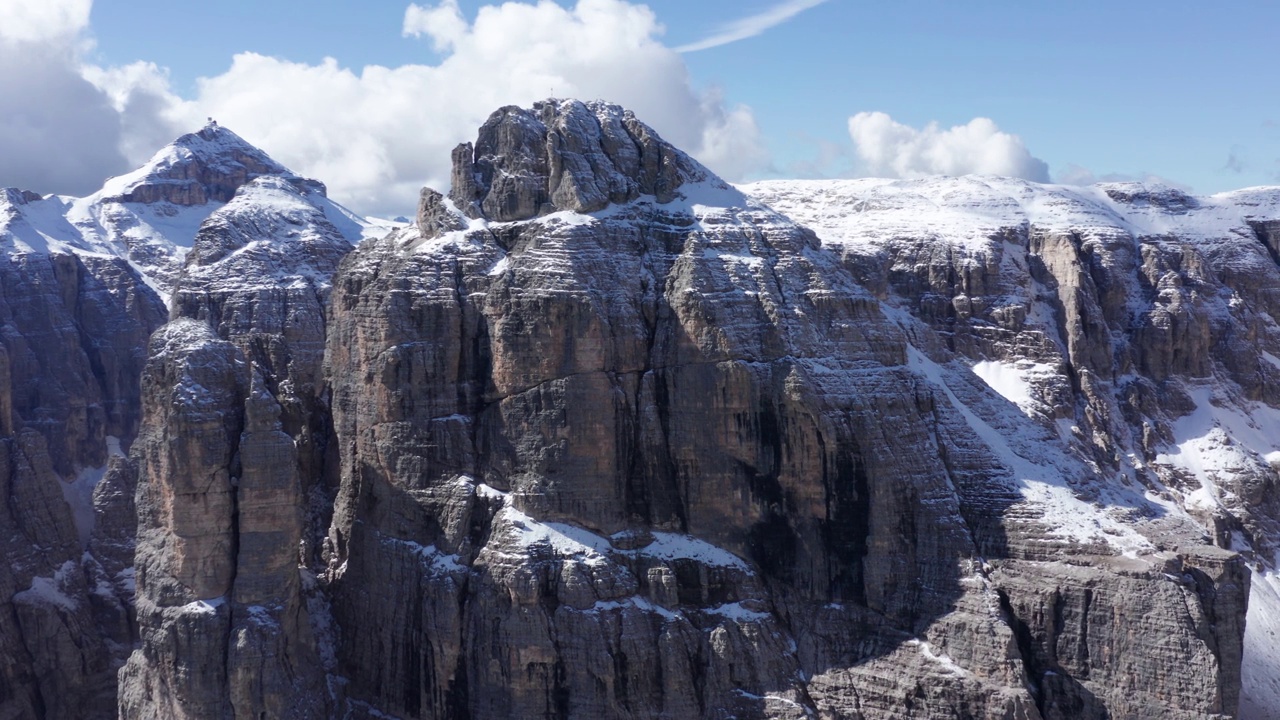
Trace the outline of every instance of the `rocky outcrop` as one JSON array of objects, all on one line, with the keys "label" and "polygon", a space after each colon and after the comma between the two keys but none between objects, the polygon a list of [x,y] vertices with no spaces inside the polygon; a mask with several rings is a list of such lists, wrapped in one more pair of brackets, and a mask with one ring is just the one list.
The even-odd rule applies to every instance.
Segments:
[{"label": "rocky outcrop", "polygon": [[[0,548],[8,558],[0,576],[0,718],[105,718],[117,716],[117,673],[136,643],[134,550],[139,524],[134,500],[140,466],[125,456],[141,432],[145,412],[140,377],[148,358],[148,338],[168,317],[162,300],[189,245],[198,248],[179,314],[209,311],[253,348],[246,355],[301,398],[315,398],[323,349],[323,284],[362,227],[355,217],[323,198],[323,185],[296,177],[228,131],[210,126],[167,147],[140,171],[109,181],[103,191],[85,199],[47,198],[9,189],[0,194],[0,472]],[[261,451],[250,482],[269,488],[283,481],[272,468],[290,464],[284,450],[308,458],[296,463],[311,479],[325,449],[310,433],[325,434],[326,419],[311,420],[306,402],[281,391],[291,409],[283,412],[285,424],[307,418],[300,447]],[[246,494],[245,504],[259,515],[292,517],[310,512],[310,496],[279,498],[269,491]],[[214,293],[197,269],[222,261],[231,286]],[[245,649],[239,672],[257,676],[262,653]],[[155,628],[156,607],[167,607],[153,596],[143,603],[145,630]],[[280,257],[280,250],[253,245],[279,235],[298,258]],[[156,466],[142,463],[144,497],[150,497]],[[208,219],[251,178],[254,187]],[[148,651],[172,649],[149,636]],[[284,551],[293,568],[299,541]],[[316,519],[315,537],[322,537],[328,522]],[[154,517],[155,507],[142,503],[144,520]],[[296,595],[299,579],[278,588]],[[209,229],[196,241],[197,227],[208,220]],[[267,623],[279,607],[255,616]],[[301,534],[302,521],[293,521],[289,531]],[[148,538],[143,555],[157,555]],[[276,447],[257,439],[253,447]],[[276,334],[296,342],[272,341]]]},{"label": "rocky outcrop", "polygon": [[143,643],[120,676],[120,715],[139,718],[324,717],[331,704],[318,640],[308,606],[306,561],[327,527],[331,494],[324,469],[329,423],[321,375],[328,279],[351,244],[313,199],[284,178],[259,178],[249,183],[202,225],[174,290],[171,321],[153,337],[142,402],[148,413],[136,456],[139,462],[138,622]]},{"label": "rocky outcrop", "polygon": [[[1234,711],[1246,576],[1233,553],[1207,558],[1194,523],[1143,517],[1148,501],[1130,493],[1131,509],[1113,511],[1090,503],[1089,481],[1108,482],[1088,452],[1004,405],[953,357],[946,334],[887,316],[851,273],[804,228],[738,194],[613,106],[554,101],[493,114],[473,147],[456,150],[451,205],[428,191],[417,227],[359,247],[336,275],[326,358],[343,477],[325,555],[348,711],[356,717],[648,717],[1067,717],[1102,717],[1136,707],[1168,717],[1230,716]],[[1196,663],[1130,653],[1126,644],[1148,624],[1197,656]],[[1062,577],[1064,602],[1096,624],[1042,624],[1044,576]],[[1163,681],[1137,695],[1112,680],[1155,673]],[[1099,658],[1091,676],[1064,651],[1070,644]],[[1193,569],[1194,583],[1166,571],[1180,562]],[[1060,687],[1041,682],[1050,671],[1064,676]],[[1140,599],[1145,613],[1120,612]],[[1090,309],[1078,313],[1085,334]]]},{"label": "rocky outcrop", "polygon": [[[1199,199],[1173,189],[1129,183],[1075,191],[995,178],[961,178],[906,182],[880,181],[761,183],[748,192],[810,225],[882,299],[925,324],[1019,412],[1047,427],[1057,424],[1104,475],[1076,483],[1079,492],[1114,504],[1116,487],[1135,487],[1160,505],[1138,508],[1167,522],[1195,522],[1218,547],[1241,552],[1254,569],[1254,604],[1260,613],[1274,612],[1257,590],[1270,587],[1280,511],[1276,472],[1268,457],[1276,448],[1268,431],[1280,402],[1276,395],[1277,293],[1280,279],[1269,233],[1280,213],[1280,195],[1267,187]],[[1280,697],[1262,678],[1275,675],[1267,636],[1250,632],[1244,652],[1246,706],[1273,707]],[[1238,565],[1202,564],[1206,549],[1196,549],[1190,562],[1198,570],[1164,569],[1197,588],[1205,573],[1218,589],[1209,596],[1237,604],[1249,585],[1240,581]],[[1034,638],[1052,638],[1048,619],[1070,611],[1071,597],[1010,604]],[[1138,716],[1147,691],[1138,686],[1108,700],[1113,713]],[[1241,648],[1229,635],[1215,641],[1224,671]],[[1041,654],[1032,675],[1059,678],[1064,674]],[[1226,679],[1219,694],[1224,708],[1235,708],[1234,676]],[[1251,612],[1249,627],[1267,628],[1270,616]],[[1080,657],[1116,656],[1116,649],[1094,648]],[[1096,674],[1096,661],[1080,670]]]},{"label": "rocky outcrop", "polygon": [[260,150],[211,120],[204,128],[195,133],[184,135],[168,146],[141,171],[116,179],[109,183],[105,200],[112,202],[149,204],[166,203],[178,206],[191,206],[230,202],[240,188],[254,179],[262,176],[287,178],[302,190],[324,193],[323,183],[298,177]]},{"label": "rocky outcrop", "polygon": [[573,100],[567,104],[552,102],[536,104],[531,110],[510,106],[497,110],[481,128],[476,144],[463,144],[454,150],[453,186],[448,198],[469,217],[482,217],[499,222],[525,220],[558,211],[586,213],[604,209],[611,203],[627,203],[643,195],[653,196],[660,204],[674,200],[682,183],[708,180],[711,174],[662,139],[628,111],[617,111],[601,103],[584,104]]},{"label": "rocky outcrop", "polygon": [[[162,320],[163,307],[143,281],[123,260],[13,251],[13,235],[0,223],[0,235],[12,249],[0,255],[0,457],[0,546],[6,560],[0,571],[0,718],[105,718],[114,716],[115,673],[131,645],[132,522],[114,523],[106,517],[116,510],[95,504],[94,485],[104,474],[118,479],[128,466],[118,454],[129,445],[139,428],[138,374],[145,360],[144,339]],[[21,219],[16,212],[7,218],[10,227]]]}]

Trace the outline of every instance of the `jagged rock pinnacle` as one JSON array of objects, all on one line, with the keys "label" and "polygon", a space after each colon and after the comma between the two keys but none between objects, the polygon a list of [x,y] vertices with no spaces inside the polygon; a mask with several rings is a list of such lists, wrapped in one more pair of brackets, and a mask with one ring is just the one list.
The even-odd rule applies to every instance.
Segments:
[{"label": "jagged rock pinnacle", "polygon": [[554,99],[535,103],[531,109],[510,106],[499,109],[481,126],[476,144],[466,143],[454,149],[451,200],[466,216],[497,221],[524,220],[562,210],[591,213],[614,203],[626,203],[642,195],[652,195],[660,202],[671,202],[682,184],[712,178],[711,173],[687,155],[672,146],[630,112],[612,103]]}]

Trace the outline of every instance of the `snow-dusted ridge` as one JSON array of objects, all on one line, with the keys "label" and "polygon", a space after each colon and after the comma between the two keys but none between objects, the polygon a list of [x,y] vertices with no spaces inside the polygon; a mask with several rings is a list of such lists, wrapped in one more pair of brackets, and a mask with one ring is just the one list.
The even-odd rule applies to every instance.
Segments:
[{"label": "snow-dusted ridge", "polygon": [[[41,196],[9,188],[0,193],[0,253],[78,254],[122,258],[163,298],[167,298],[198,232],[208,219],[259,178],[277,178],[281,188],[321,213],[352,245],[367,237],[384,235],[398,224],[359,216],[326,197],[323,183],[300,177],[229,130],[211,122],[201,130],[183,136],[157,152],[146,164],[132,172],[108,179],[100,190],[83,198],[64,196]],[[244,201],[263,200],[259,211],[263,218],[283,208],[276,197],[257,192]]]},{"label": "snow-dusted ridge", "polygon": [[[1200,198],[1161,184],[1114,183],[1083,187],[1041,184],[1010,178],[970,176],[953,178],[765,181],[740,187],[745,193],[815,230],[822,243],[875,285],[887,311],[915,338],[926,338],[925,325],[962,336],[953,349],[961,358],[942,367],[926,357],[928,348],[913,349],[913,361],[945,392],[1023,484],[1023,495],[1060,534],[1085,543],[1094,537],[1128,554],[1152,552],[1140,533],[1148,522],[1196,523],[1216,544],[1242,553],[1254,569],[1246,628],[1241,718],[1269,718],[1280,702],[1280,658],[1273,635],[1280,622],[1280,601],[1274,489],[1280,462],[1280,396],[1275,390],[1280,324],[1274,297],[1280,253],[1280,187],[1253,187]],[[1082,404],[1081,374],[1088,374],[1090,412],[1115,413],[1115,425],[1100,424],[1120,469],[1116,477],[1068,468],[1091,452]],[[1081,303],[1096,325],[1069,331],[1064,305],[1075,301],[1052,284],[1085,275],[1070,291],[1098,296]],[[1181,359],[1144,376],[1143,353],[1180,354]],[[1124,396],[1136,392],[1156,397],[1135,422]],[[1087,343],[1112,343],[1099,355],[1068,333],[1092,334]],[[1056,468],[1067,471],[1063,478],[1046,484],[1033,479]],[[1062,448],[1078,459],[1042,463]],[[1037,425],[1061,437],[1033,442]],[[1092,474],[1091,489],[1066,481]],[[1070,489],[1085,490],[1091,500],[1074,496]],[[974,384],[991,392],[974,395]]]},{"label": "snow-dusted ridge", "polygon": [[989,176],[939,177],[912,180],[898,180],[871,178],[847,180],[771,180],[742,185],[741,191],[814,229],[827,245],[870,248],[898,237],[931,237],[948,244],[970,247],[987,245],[1000,230],[1028,224],[1051,230],[1111,230],[1146,236],[1175,235],[1210,242],[1233,238],[1248,230],[1248,219],[1280,217],[1280,187],[1253,187],[1205,197],[1191,196],[1167,185],[1136,183],[1112,183],[1083,187],[1037,183],[1013,178]]}]

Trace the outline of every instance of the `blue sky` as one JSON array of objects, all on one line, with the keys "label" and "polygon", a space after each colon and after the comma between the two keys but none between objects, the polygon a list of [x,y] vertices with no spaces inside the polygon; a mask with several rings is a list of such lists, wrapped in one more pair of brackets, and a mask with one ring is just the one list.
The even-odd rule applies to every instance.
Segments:
[{"label": "blue sky", "polygon": [[[78,64],[99,69],[92,82],[113,96],[126,126],[121,142],[131,162],[162,135],[207,112],[301,171],[364,178],[337,188],[347,201],[371,210],[388,210],[421,181],[440,182],[439,161],[399,159],[404,127],[368,137],[368,152],[392,156],[379,167],[352,166],[331,150],[355,120],[308,144],[255,119],[303,106],[312,119],[362,103],[369,118],[400,111],[398,102],[372,100],[382,86],[365,66],[433,68],[416,84],[401,76],[396,92],[411,95],[416,87],[433,87],[421,102],[458,107],[456,124],[445,106],[419,119],[450,142],[473,130],[479,109],[436,87],[510,83],[508,63],[520,64],[528,77],[543,78],[528,68],[547,57],[528,47],[508,57],[479,49],[494,43],[556,43],[555,23],[574,23],[623,49],[598,48],[548,72],[546,83],[621,101],[731,180],[771,177],[983,171],[1065,181],[1156,177],[1205,193],[1280,181],[1280,82],[1274,57],[1274,33],[1280,22],[1278,3],[1102,2],[911,1],[870,3],[851,0],[649,0],[655,23],[639,40],[609,23],[638,23],[624,0],[591,0],[591,14],[570,0],[558,3],[570,13],[543,13],[549,34],[521,33],[519,21],[502,25],[496,3],[458,0],[456,13],[439,0],[419,0],[423,12],[441,10],[417,36],[405,35],[407,2],[377,0],[361,3],[220,0],[217,4],[134,0],[93,5],[86,26],[76,28]],[[694,52],[666,52],[718,36],[735,22],[763,13],[785,14],[789,6],[794,16],[756,35]],[[327,106],[323,97],[303,96],[287,78],[306,70],[323,96],[320,71],[326,57],[336,60],[328,70],[360,85]],[[495,102],[545,96],[554,88],[510,87],[481,93]],[[290,103],[275,107],[266,91],[237,93],[255,82],[286,84]],[[164,99],[154,119],[139,117],[143,91]],[[120,72],[139,60],[151,64],[150,74]],[[271,59],[256,63],[231,63],[242,52]],[[6,3],[59,2],[87,5],[90,0],[2,0]],[[385,198],[376,191],[379,178],[399,188]],[[490,26],[476,21],[484,5],[496,21]],[[587,42],[567,32],[566,48]],[[222,78],[222,83],[199,84],[197,78]],[[857,132],[851,133],[850,119],[861,114]],[[438,152],[425,143],[412,152]],[[645,45],[629,56],[628,43]]]}]

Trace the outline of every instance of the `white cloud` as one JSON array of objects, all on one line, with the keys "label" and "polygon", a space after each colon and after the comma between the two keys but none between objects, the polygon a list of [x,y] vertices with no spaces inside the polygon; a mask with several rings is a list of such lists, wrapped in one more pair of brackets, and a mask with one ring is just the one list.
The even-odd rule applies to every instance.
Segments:
[{"label": "white cloud", "polygon": [[77,36],[88,27],[92,0],[0,0],[0,40],[12,42],[38,43],[43,42],[60,42]]},{"label": "white cloud", "polygon": [[443,0],[437,7],[425,7],[414,4],[409,5],[405,13],[402,32],[404,36],[419,37],[425,34],[432,39],[434,50],[443,51],[453,48],[459,39],[465,36],[469,27],[463,16],[456,0]]},{"label": "white cloud", "polygon": [[884,112],[861,112],[848,120],[849,131],[864,173],[870,175],[907,178],[943,175],[987,174],[1018,177],[1041,182],[1050,180],[1046,162],[1032,156],[1020,137],[1002,131],[989,118],[975,118],[966,124],[944,129],[934,122],[919,130],[897,122]]},{"label": "white cloud", "polygon": [[[251,53],[236,54],[227,72],[198,80],[195,95],[187,100],[172,92],[165,70],[149,62],[109,68],[85,66],[71,52],[61,66],[95,97],[82,99],[115,125],[69,138],[56,124],[46,128],[52,142],[62,141],[63,156],[79,156],[104,147],[118,161],[82,168],[77,191],[96,188],[107,173],[119,173],[122,152],[134,167],[176,135],[199,128],[210,115],[297,172],[326,182],[334,199],[366,213],[411,214],[423,184],[448,189],[451,149],[458,143],[474,139],[478,127],[495,109],[508,104],[526,105],[548,96],[605,99],[628,107],[665,137],[732,181],[769,164],[751,109],[726,103],[717,91],[694,88],[682,57],[660,41],[663,29],[651,9],[623,0],[580,0],[570,9],[547,0],[486,5],[468,22],[454,0],[432,4],[408,6],[402,32],[426,38],[444,55],[438,63],[351,69],[330,58],[314,65]],[[69,121],[77,116],[68,103],[48,104],[36,89],[23,96],[26,107],[41,107]],[[0,111],[11,104],[0,79]],[[0,183],[13,174],[0,167]],[[71,21],[64,27],[84,28]]]},{"label": "white cloud", "polygon": [[709,49],[760,35],[769,29],[781,24],[804,11],[822,4],[829,0],[786,0],[760,13],[729,23],[711,35],[701,40],[677,48],[677,52],[686,53]]},{"label": "white cloud", "polygon": [[0,186],[17,186],[43,193],[81,194],[97,188],[105,177],[129,169],[119,149],[122,121],[107,97],[80,74],[79,55],[87,45],[86,30],[91,3],[87,0],[0,0],[0,117]]}]

